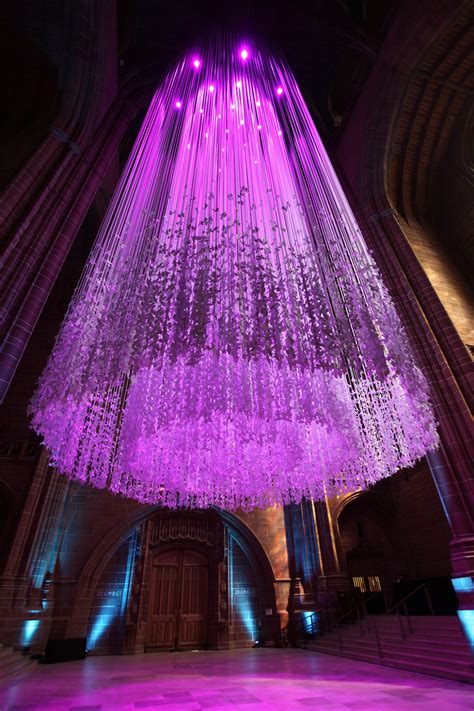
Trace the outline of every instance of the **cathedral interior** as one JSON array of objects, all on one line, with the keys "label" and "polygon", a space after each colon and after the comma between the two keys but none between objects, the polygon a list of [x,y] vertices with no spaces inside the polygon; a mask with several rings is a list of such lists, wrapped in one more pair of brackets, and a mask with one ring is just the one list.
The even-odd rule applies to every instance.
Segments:
[{"label": "cathedral interior", "polygon": [[[0,379],[0,705],[1,709],[209,708],[348,708],[357,701],[369,708],[440,709],[471,707],[469,684],[474,683],[474,502],[472,410],[474,183],[473,164],[474,12],[469,0],[318,0],[293,3],[135,0],[19,0],[2,4],[2,78],[0,201],[2,269]],[[57,470],[41,437],[31,429],[29,405],[158,84],[191,44],[217,27],[264,39],[282,50],[404,327],[415,358],[428,383],[439,439],[438,449],[366,488],[262,508],[169,508],[77,482]],[[259,674],[272,679],[272,697],[254,682]],[[371,678],[375,694],[348,687]],[[136,677],[127,689],[119,680]],[[103,691],[104,677],[115,690]]]}]

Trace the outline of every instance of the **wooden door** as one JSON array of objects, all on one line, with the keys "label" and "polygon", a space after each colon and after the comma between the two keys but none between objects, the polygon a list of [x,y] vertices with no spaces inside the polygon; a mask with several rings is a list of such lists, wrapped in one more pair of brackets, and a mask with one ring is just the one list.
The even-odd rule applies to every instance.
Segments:
[{"label": "wooden door", "polygon": [[147,647],[173,648],[175,639],[176,615],[176,603],[178,588],[178,581],[179,563],[177,550],[156,557],[153,562],[150,609],[150,613],[147,634]]},{"label": "wooden door", "polygon": [[183,551],[183,562],[181,596],[178,643],[178,647],[196,647],[201,646],[206,643],[207,629],[208,583],[208,571],[207,558],[202,554],[192,551]]},{"label": "wooden door", "polygon": [[205,645],[207,636],[208,576],[208,564],[206,556],[195,551],[183,549],[177,549],[156,556],[153,563],[149,623],[148,622],[146,647],[152,649],[198,647]]}]

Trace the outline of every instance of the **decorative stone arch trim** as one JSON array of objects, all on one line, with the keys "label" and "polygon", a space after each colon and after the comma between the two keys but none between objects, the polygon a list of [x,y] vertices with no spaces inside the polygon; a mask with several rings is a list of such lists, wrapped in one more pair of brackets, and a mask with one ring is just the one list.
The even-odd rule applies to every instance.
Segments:
[{"label": "decorative stone arch trim", "polygon": [[[67,637],[78,637],[86,635],[90,612],[95,591],[103,572],[111,558],[130,535],[132,531],[142,524],[154,514],[160,511],[159,507],[150,506],[133,514],[112,528],[95,549],[84,567],[78,581],[76,595],[72,613],[67,630]],[[262,612],[267,608],[275,609],[274,573],[268,555],[255,535],[244,522],[235,515],[218,509],[210,509],[217,513],[222,522],[236,538],[254,571],[260,593]]]}]

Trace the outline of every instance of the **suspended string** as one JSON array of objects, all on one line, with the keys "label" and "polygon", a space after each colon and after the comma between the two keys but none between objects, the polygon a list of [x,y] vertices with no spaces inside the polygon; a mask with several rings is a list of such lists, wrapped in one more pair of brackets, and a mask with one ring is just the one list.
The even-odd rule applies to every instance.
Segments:
[{"label": "suspended string", "polygon": [[257,46],[242,49],[232,40],[222,38],[185,57],[157,90],[95,243],[31,407],[34,428],[43,435],[58,469],[72,478],[148,502],[171,506],[254,507],[318,497],[366,486],[414,462],[438,443],[425,379],[415,363],[398,316],[359,229],[291,72],[282,61]]}]

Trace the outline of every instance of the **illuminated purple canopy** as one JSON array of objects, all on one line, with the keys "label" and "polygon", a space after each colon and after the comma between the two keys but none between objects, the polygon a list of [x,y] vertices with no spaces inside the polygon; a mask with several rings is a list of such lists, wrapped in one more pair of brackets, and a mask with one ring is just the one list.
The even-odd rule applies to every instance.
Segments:
[{"label": "illuminated purple canopy", "polygon": [[58,469],[72,478],[147,502],[172,506],[260,507],[362,488],[412,463],[438,444],[426,381],[415,363],[397,313],[371,257],[292,74],[280,59],[254,45],[218,40],[185,57],[157,90],[111,203],[32,404],[33,426],[42,435]]}]

